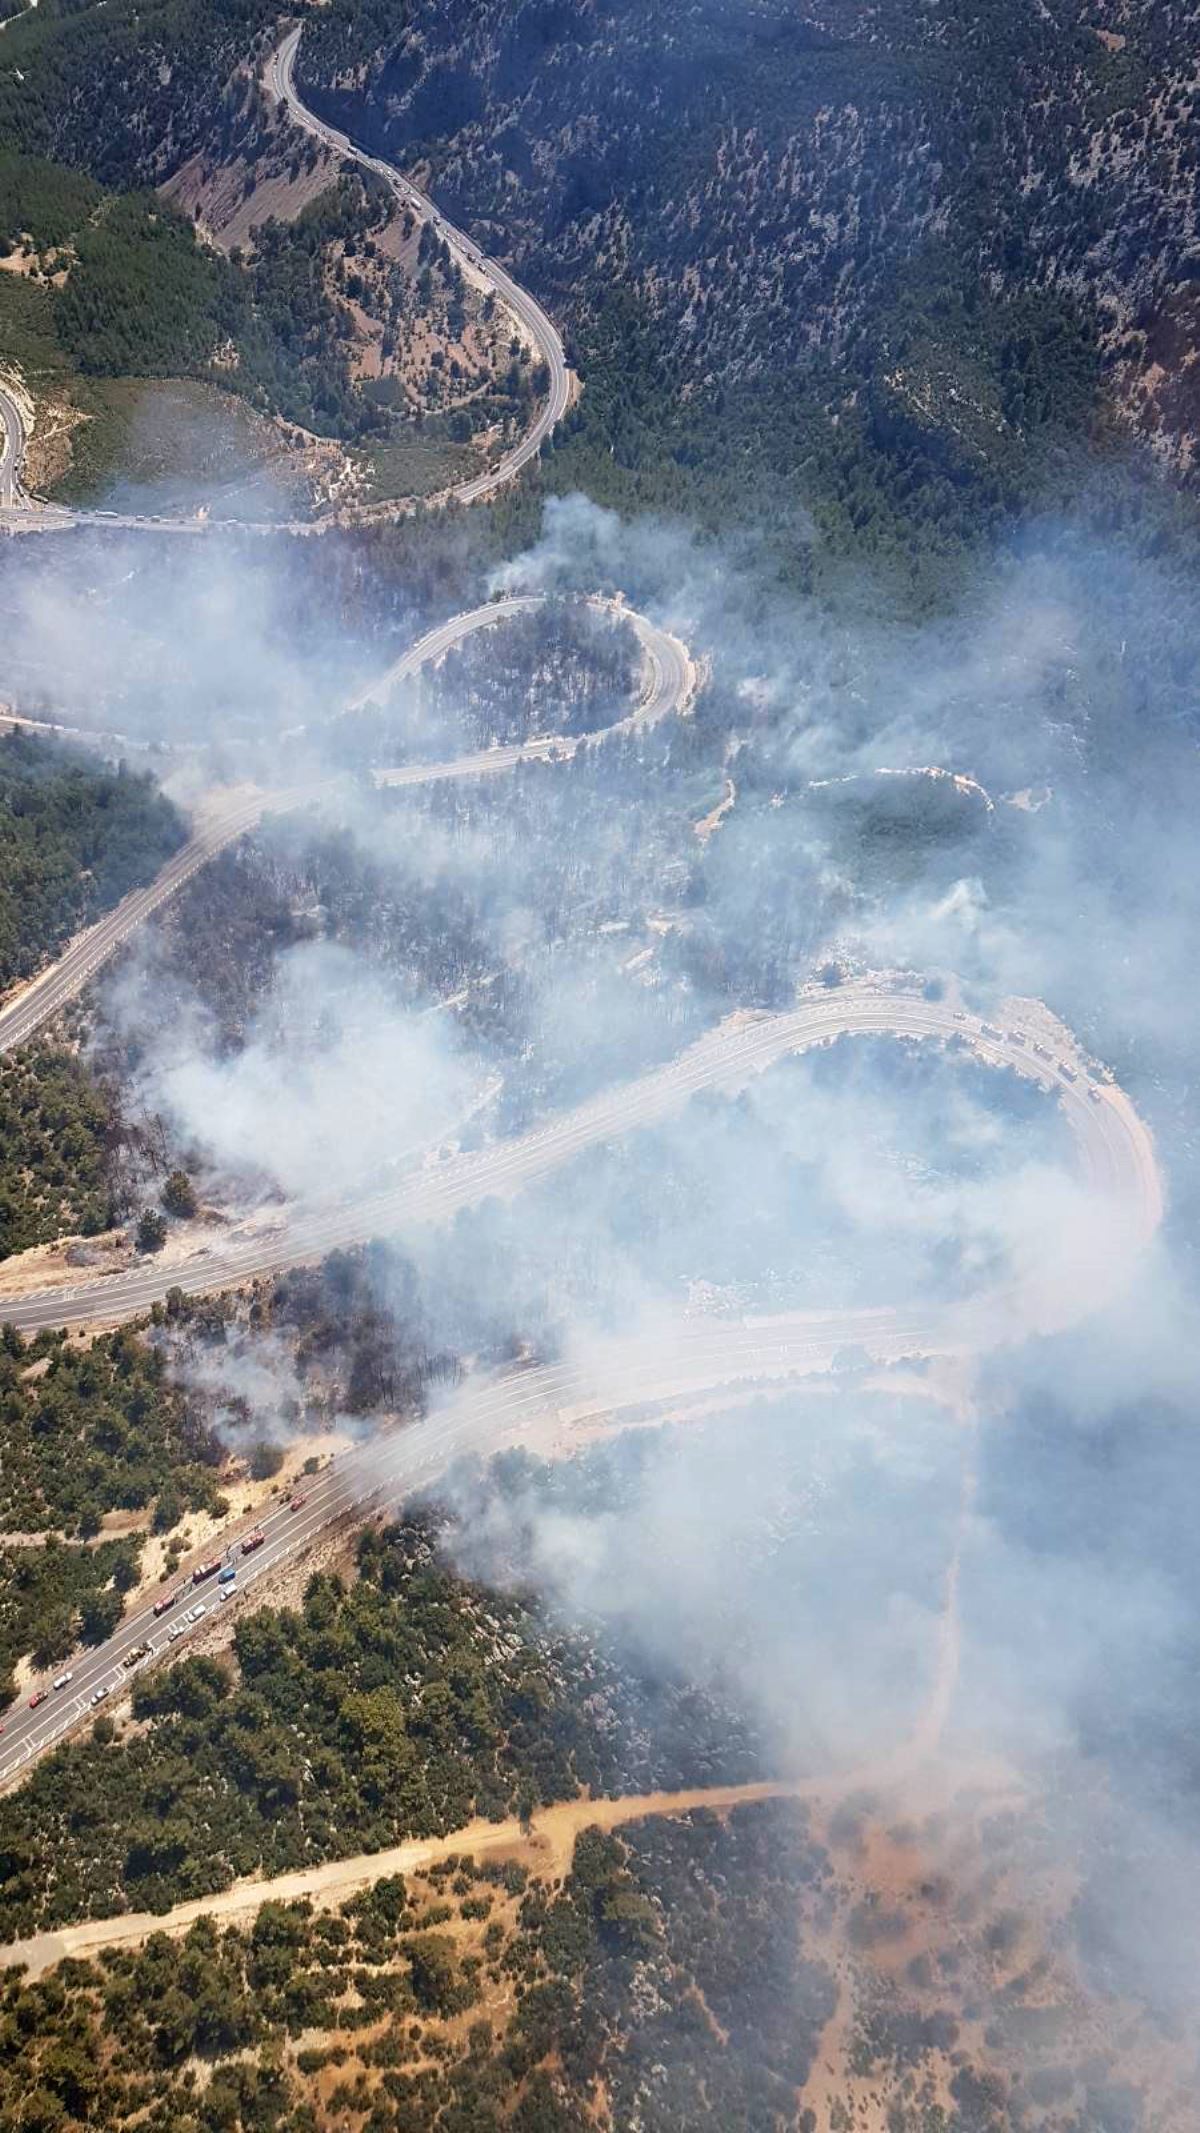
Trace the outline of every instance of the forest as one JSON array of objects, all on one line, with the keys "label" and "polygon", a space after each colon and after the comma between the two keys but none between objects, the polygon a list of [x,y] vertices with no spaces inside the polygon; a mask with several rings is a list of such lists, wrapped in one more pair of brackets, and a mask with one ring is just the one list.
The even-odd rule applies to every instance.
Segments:
[{"label": "forest", "polygon": [[[0,2117],[20,2108],[22,2126],[114,2123],[134,2112],[151,2133],[195,2133],[215,2127],[315,2128],[320,2104],[371,2133],[581,2133],[596,2095],[607,2089],[621,2118],[634,2108],[653,2133],[694,2122],[707,2105],[720,2110],[722,2125],[797,2126],[787,2094],[802,2084],[835,1995],[832,1975],[807,1950],[801,1905],[828,1880],[828,1859],[794,1808],[741,1808],[725,1824],[707,1815],[629,1825],[619,1836],[585,1829],[560,1887],[517,1864],[456,1855],[417,1877],[388,1876],[331,1911],[271,1902],[244,1928],[198,1924],[180,1941],[157,1936],[140,1949],[64,1965],[37,1983],[0,1982],[0,2031],[21,2029],[23,2073],[0,2072]],[[635,2012],[651,1978],[654,2012]]]},{"label": "forest", "polygon": [[95,760],[13,728],[0,742],[0,990],[30,976],[80,928],[114,905],[128,890],[150,880],[185,838],[184,820],[148,775],[104,767]]},{"label": "forest", "polygon": [[362,242],[379,219],[380,205],[358,177],[335,179],[290,225],[267,220],[251,253],[231,258],[205,244],[188,219],[152,191],[106,194],[81,175],[39,159],[13,157],[0,164],[0,245],[27,233],[36,245],[50,247],[46,274],[26,300],[40,300],[63,359],[84,377],[201,377],[239,394],[260,410],[277,412],[319,434],[357,438],[388,433],[387,410],[352,386],[349,362],[354,322],[329,283],[332,248]]},{"label": "forest", "polygon": [[[183,1935],[64,1961],[35,1980],[0,1979],[0,2035],[21,2045],[0,2059],[0,2117],[44,2131],[138,2120],[151,2133],[313,2133],[331,2120],[358,2133],[581,2133],[598,2122],[675,2133],[709,2122],[759,2133],[851,2133],[865,2100],[885,2110],[888,2133],[1153,2133],[1184,2060],[1174,2040],[1149,2034],[1158,2059],[1135,2072],[1104,2030],[1112,2005],[1072,1993],[1069,1975],[1010,1896],[1023,1845],[1015,1817],[985,1811],[952,1875],[927,1867],[931,1824],[881,1827],[869,1801],[834,1799],[812,1812],[787,1799],[628,1820],[616,1832],[584,1825],[558,1874],[525,1842],[493,1857],[457,1851],[415,1873],[388,1873],[336,1905],[270,1901],[240,1924],[196,1923]],[[974,1995],[1000,1979],[1001,2006],[985,2027]],[[872,1876],[873,1859],[894,1876],[891,1893]]]},{"label": "forest", "polygon": [[5,1449],[0,1505],[0,1530],[93,1537],[110,1511],[145,1511],[159,1530],[170,1530],[185,1510],[211,1506],[219,1499],[214,1476],[226,1451],[206,1427],[200,1407],[173,1381],[163,1351],[128,1329],[98,1336],[81,1348],[59,1333],[43,1333],[26,1342],[9,1326],[0,1349],[0,1401]]},{"label": "forest", "polygon": [[113,1213],[108,1153],[114,1122],[112,1101],[71,1050],[41,1043],[7,1055],[0,1062],[0,1258],[67,1234],[94,1234],[109,1226]]},{"label": "forest", "polygon": [[[1061,0],[1014,36],[1007,9],[940,10],[937,36],[913,0],[889,0],[869,36],[844,6],[799,19],[766,0],[740,26],[693,10],[523,5],[514,16],[449,0],[423,11],[419,31],[363,0],[339,0],[306,28],[301,71],[309,100],[403,162],[429,156],[437,197],[516,267],[564,325],[586,389],[547,448],[540,481],[628,511],[675,512],[714,530],[752,524],[786,581],[807,590],[864,558],[892,596],[925,608],[946,605],[973,554],[1008,537],[1014,520],[1067,505],[1119,515],[1151,549],[1170,538],[1199,553],[1194,508],[1176,525],[1145,443],[1186,479],[1189,424],[1190,268],[1178,238],[1193,159],[1192,92],[1175,12],[1139,4],[1121,50],[1106,44]],[[127,192],[163,178],[195,150],[208,164],[280,153],[274,122],[242,66],[270,33],[255,0],[163,0],[134,16],[129,0],[78,15],[50,0],[9,33],[23,76],[0,83],[5,138],[42,162],[0,166],[0,208],[59,238],[93,198],[82,175]],[[183,368],[231,337],[240,359],[219,381],[321,433],[379,447],[373,493],[384,494],[396,378],[354,387],[345,361],[346,311],[373,276],[366,223],[338,274],[314,274],[314,225],[330,212],[320,200],[231,267],[157,234],[183,299],[170,319],[151,301],[135,338],[116,300],[147,240],[88,265],[89,296],[65,307],[72,333],[93,361],[138,363],[136,344]],[[455,388],[437,436],[467,438],[484,420],[523,421],[532,383],[519,368],[487,389]],[[386,297],[385,345],[411,337],[422,294]],[[441,406],[459,358],[428,376],[428,406]],[[426,259],[420,284],[433,309],[445,309]],[[1000,182],[1012,168],[1035,174],[1022,190]],[[99,107],[125,123],[91,125]]]},{"label": "forest", "polygon": [[627,510],[674,510],[706,525],[754,524],[792,583],[807,587],[839,557],[859,556],[921,606],[943,603],[965,554],[1004,535],[1013,515],[1055,506],[1116,465],[1128,466],[1134,497],[1140,440],[1151,439],[1185,476],[1193,406],[1181,384],[1159,383],[1158,349],[1182,349],[1194,327],[1184,230],[1196,135],[1188,43],[1178,12],[1138,1],[1114,50],[1063,0],[1019,24],[1004,5],[929,10],[901,0],[871,11],[756,6],[743,16],[679,6],[479,7],[443,0],[405,30],[370,0],[337,0],[306,33],[300,71],[309,101],[395,158],[429,156],[437,197],[513,261],[567,331],[587,389],[553,443],[547,479]]}]

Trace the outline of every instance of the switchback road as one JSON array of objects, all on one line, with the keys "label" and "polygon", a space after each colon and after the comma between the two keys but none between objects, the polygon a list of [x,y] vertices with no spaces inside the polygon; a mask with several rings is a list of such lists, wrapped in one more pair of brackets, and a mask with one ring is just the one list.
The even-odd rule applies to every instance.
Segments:
[{"label": "switchback road", "polygon": [[[1083,1058],[1068,1031],[1036,1003],[1010,1002],[996,1024],[956,1007],[913,980],[881,974],[840,985],[811,987],[789,1011],[735,1015],[663,1065],[612,1088],[524,1135],[450,1159],[350,1205],[311,1206],[291,1212],[272,1235],[166,1268],[151,1258],[124,1272],[0,1304],[0,1312],[22,1329],[110,1324],[144,1312],[173,1286],[217,1291],[373,1237],[410,1234],[494,1196],[515,1196],[592,1147],[674,1116],[700,1090],[738,1090],[777,1059],[848,1036],[887,1036],[957,1044],[1054,1092],[1073,1130],[1099,1241],[1095,1265],[1063,1269],[1052,1237],[1040,1264],[1021,1269],[1007,1287],[968,1300],[900,1309],[871,1306],[731,1321],[691,1319],[592,1357],[587,1371],[556,1364],[470,1384],[429,1421],[352,1450],[313,1481],[298,1509],[279,1508],[264,1519],[265,1544],[243,1563],[231,1538],[242,1593],[339,1519],[404,1497],[466,1448],[485,1450],[546,1420],[651,1411],[718,1387],[758,1385],[831,1366],[845,1353],[880,1360],[981,1350],[1074,1323],[1100,1308],[1162,1219],[1161,1186],[1150,1134],[1122,1091]],[[0,1049],[22,1042],[75,993],[140,923],[217,851],[272,809],[300,805],[313,787],[239,800],[209,821],[147,888],[126,899],[0,1014]],[[22,1704],[5,1723],[0,1782],[18,1775],[122,1684],[126,1657],[148,1645],[141,1664],[186,1641],[189,1605],[229,1610],[210,1580],[194,1599],[189,1589],[158,1622],[146,1606],[129,1615],[106,1645],[79,1657],[65,1686],[32,1709]],[[686,649],[632,614],[644,657],[642,698],[617,731],[682,710],[694,681]],[[531,597],[470,611],[427,633],[356,701],[382,701],[398,682],[467,637],[534,603]],[[526,747],[379,774],[402,784],[509,768],[528,754],[570,755],[577,742],[548,736]]]},{"label": "switchback road", "polygon": [[[144,1312],[174,1287],[206,1292],[232,1287],[372,1238],[409,1235],[493,1197],[513,1197],[589,1149],[674,1116],[701,1090],[735,1091],[779,1059],[852,1034],[960,1041],[991,1065],[1003,1064],[1057,1094],[1072,1128],[1087,1181],[1121,1228],[1126,1252],[1148,1241],[1162,1216],[1161,1188],[1150,1133],[1122,1091],[1090,1077],[1063,1026],[1053,1049],[1017,1028],[1003,1031],[882,976],[810,991],[791,1011],[734,1017],[703,1036],[674,1059],[630,1082],[616,1085],[528,1133],[453,1158],[351,1204],[309,1208],[292,1214],[276,1231],[233,1249],[165,1267],[154,1259],[90,1282],[0,1302],[0,1313],[25,1332],[58,1325],[112,1324]],[[905,1315],[869,1307],[790,1320],[805,1339],[872,1352],[935,1353],[987,1347],[1060,1322],[1070,1325],[1096,1307],[1095,1295],[1044,1279],[1042,1270],[1016,1295],[934,1306]],[[1061,1301],[1054,1307],[1041,1300],[1041,1287]]]},{"label": "switchback road", "polygon": [[[330,781],[239,797],[214,809],[148,886],[134,891],[74,941],[62,957],[0,1008],[0,1055],[24,1043],[87,984],[135,931],[214,856],[259,824],[266,814],[289,812],[318,799]],[[584,603],[602,614],[619,614],[635,630],[642,656],[640,695],[634,710],[615,726],[585,737],[591,742],[603,741],[686,710],[696,681],[691,661],[680,641],[621,603],[598,597]],[[494,601],[445,621],[424,634],[347,708],[384,701],[397,684],[483,629],[502,626],[511,615],[546,606],[544,595],[528,594]],[[583,742],[576,737],[547,737],[512,747],[487,749],[448,762],[415,764],[374,773],[376,784],[407,786],[489,775],[514,769],[520,762],[570,757]],[[34,731],[69,732],[0,714],[0,728],[29,726]]]},{"label": "switchback road", "polygon": [[[1151,1239],[1162,1217],[1162,1191],[1151,1136],[1124,1092],[1084,1063],[1067,1031],[1034,1003],[1010,1002],[1000,1027],[884,976],[812,991],[788,1012],[734,1018],[664,1066],[607,1092],[528,1135],[453,1161],[370,1201],[298,1222],[268,1244],[204,1266],[190,1286],[220,1287],[347,1243],[442,1220],[492,1194],[513,1194],[587,1147],[672,1115],[699,1089],[735,1090],[780,1057],[845,1036],[891,1036],[962,1044],[992,1066],[1006,1066],[1059,1097],[1075,1137],[1099,1239],[1095,1262],[1062,1272],[1055,1238],[1046,1239],[1046,1258],[1001,1290],[945,1304],[807,1311],[737,1319],[687,1318],[593,1348],[585,1361],[548,1364],[464,1383],[425,1421],[375,1437],[349,1450],[309,1483],[298,1510],[284,1504],[262,1518],[265,1544],[247,1559],[238,1553],[244,1525],[227,1536],[224,1554],[237,1565],[236,1594],[242,1594],[341,1519],[390,1507],[435,1479],[458,1455],[489,1452],[555,1426],[670,1411],[715,1390],[760,1388],[865,1356],[877,1361],[978,1351],[1068,1326],[1102,1308],[1127,1280],[1130,1258]],[[225,1611],[213,1579],[192,1592],[185,1564],[175,1607],[158,1620],[146,1605],[126,1618],[105,1645],[76,1659],[68,1684],[32,1710],[26,1702],[11,1710],[0,1747],[0,1783],[18,1776],[123,1684],[125,1658],[148,1645],[140,1664],[151,1664],[174,1641],[182,1650],[197,1624],[178,1630],[192,1604]],[[44,1302],[32,1298],[11,1313],[21,1326],[124,1316],[163,1296],[181,1270],[164,1275],[153,1266]]]}]

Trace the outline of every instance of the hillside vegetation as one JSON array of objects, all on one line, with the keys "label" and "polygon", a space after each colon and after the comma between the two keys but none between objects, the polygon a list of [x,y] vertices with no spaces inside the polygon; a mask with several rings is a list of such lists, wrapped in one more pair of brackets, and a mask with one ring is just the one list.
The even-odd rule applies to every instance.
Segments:
[{"label": "hillside vegetation", "polygon": [[95,1233],[105,1228],[111,1219],[107,1142],[113,1119],[108,1100],[73,1052],[37,1044],[0,1060],[0,1258],[63,1235]]},{"label": "hillside vegetation", "polygon": [[1145,436],[1182,472],[1190,465],[1194,393],[1187,358],[1197,332],[1189,204],[1197,163],[1188,10],[1141,1],[1081,14],[1071,0],[1030,10],[891,0],[867,12],[838,0],[752,0],[748,7],[537,0],[517,8],[443,0],[401,17],[369,0],[337,0],[305,29],[300,75],[310,102],[401,162],[429,158],[436,192],[489,246],[507,250],[572,336],[588,384],[559,472],[620,503],[677,505],[715,519],[755,514],[767,484],[795,555],[812,512],[826,538],[920,573],[1024,504],[1079,478],[1075,449],[1117,432]]},{"label": "hillside vegetation", "polygon": [[231,1650],[237,1674],[224,1661],[196,1655],[139,1683],[133,1693],[137,1732],[121,1745],[93,1741],[59,1751],[39,1765],[23,1788],[0,1803],[0,1932],[15,1936],[50,1922],[132,1908],[162,1909],[260,1868],[269,1873],[458,1827],[476,1813],[497,1817],[580,1791],[686,1783],[691,1768],[725,1768],[733,1778],[757,1775],[743,1731],[696,1690],[668,1683],[655,1691],[625,1679],[584,1640],[556,1632],[535,1604],[474,1585],[455,1575],[438,1551],[436,1523],[412,1513],[383,1535],[369,1527],[358,1543],[356,1581],[314,1575],[300,1610],[261,1609],[239,1620]]},{"label": "hillside vegetation", "polygon": [[108,767],[17,730],[0,740],[0,990],[32,975],[76,931],[116,903],[128,890],[150,880],[186,836],[183,819],[148,776]]}]

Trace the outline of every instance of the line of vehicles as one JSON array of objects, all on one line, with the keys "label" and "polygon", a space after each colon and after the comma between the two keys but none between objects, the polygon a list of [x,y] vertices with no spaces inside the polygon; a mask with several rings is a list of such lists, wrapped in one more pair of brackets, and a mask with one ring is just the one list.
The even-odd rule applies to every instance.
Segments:
[{"label": "line of vehicles", "polygon": [[[201,1562],[193,1569],[189,1583],[163,1595],[153,1603],[153,1615],[156,1620],[170,1612],[200,1586],[216,1577],[219,1602],[227,1602],[236,1595],[237,1564],[219,1556]],[[208,1612],[207,1601],[196,1601],[167,1629],[166,1642],[173,1644],[188,1633]],[[37,1710],[54,1694],[60,1693],[69,1687],[74,1677],[73,1669],[67,1668],[53,1679],[49,1687],[40,1686],[29,1697],[29,1710]],[[146,1639],[132,1648],[121,1661],[122,1671],[131,1673],[142,1664],[158,1655],[163,1647]],[[242,1558],[250,1557],[266,1544],[267,1535],[262,1525],[257,1525],[239,1541]],[[114,1684],[110,1682],[97,1686],[89,1700],[90,1705],[96,1706],[108,1697]],[[307,1499],[305,1493],[296,1493],[289,1499],[288,1508],[293,1512],[300,1511]],[[232,1554],[232,1541],[227,1556]]]},{"label": "line of vehicles", "polygon": [[[1024,1033],[1011,1029],[1003,1030],[982,1020],[979,1025],[980,1035],[994,1042],[1007,1043],[1022,1049],[1029,1047],[1036,1056],[1054,1067],[1059,1076],[1069,1084],[1077,1084],[1080,1079],[1079,1073],[1064,1061],[1058,1060],[1047,1046],[1040,1042],[1029,1040]],[[1109,1077],[1090,1067],[1086,1072],[1087,1097],[1094,1103],[1102,1102],[1101,1087]],[[964,1021],[969,1018],[963,1013],[956,1018]]]}]

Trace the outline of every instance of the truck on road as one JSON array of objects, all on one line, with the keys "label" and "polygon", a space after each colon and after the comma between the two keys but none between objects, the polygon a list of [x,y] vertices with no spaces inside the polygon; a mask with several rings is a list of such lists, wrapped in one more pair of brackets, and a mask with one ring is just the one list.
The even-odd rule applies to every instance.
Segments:
[{"label": "truck on road", "polygon": [[220,1560],[213,1560],[199,1564],[192,1572],[192,1584],[194,1588],[209,1578],[217,1574],[220,1568]]},{"label": "truck on road", "polygon": [[264,1529],[258,1527],[243,1540],[241,1546],[241,1552],[243,1556],[248,1556],[265,1544],[266,1537]]}]

